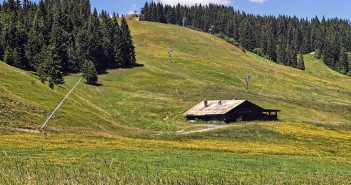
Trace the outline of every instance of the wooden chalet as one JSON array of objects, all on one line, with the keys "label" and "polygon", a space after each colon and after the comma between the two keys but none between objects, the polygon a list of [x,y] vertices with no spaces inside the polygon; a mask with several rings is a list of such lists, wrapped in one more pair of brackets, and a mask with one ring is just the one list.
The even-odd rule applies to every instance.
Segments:
[{"label": "wooden chalet", "polygon": [[263,120],[278,120],[278,113],[281,110],[265,109],[247,100],[238,100],[235,99],[231,100],[221,100],[203,101],[192,108],[183,114],[187,120],[192,121],[200,120],[203,121],[222,121],[227,123],[230,122],[240,121]]}]

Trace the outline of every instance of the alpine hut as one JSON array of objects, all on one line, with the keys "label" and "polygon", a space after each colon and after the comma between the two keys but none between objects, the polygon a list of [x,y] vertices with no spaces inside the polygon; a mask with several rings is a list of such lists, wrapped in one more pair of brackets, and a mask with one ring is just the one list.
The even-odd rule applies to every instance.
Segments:
[{"label": "alpine hut", "polygon": [[265,109],[247,100],[240,100],[234,99],[232,100],[212,100],[210,101],[206,100],[201,102],[183,114],[187,120],[192,121],[200,120],[203,121],[222,121],[227,123],[237,121],[266,120],[278,120],[278,113],[280,110],[269,109]]}]

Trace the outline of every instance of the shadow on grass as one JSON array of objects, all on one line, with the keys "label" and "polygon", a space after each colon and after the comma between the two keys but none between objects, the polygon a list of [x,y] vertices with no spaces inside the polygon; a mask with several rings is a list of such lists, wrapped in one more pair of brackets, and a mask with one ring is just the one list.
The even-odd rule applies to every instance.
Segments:
[{"label": "shadow on grass", "polygon": [[99,70],[101,71],[97,71],[98,76],[99,75],[103,75],[108,74],[108,71],[106,70]]},{"label": "shadow on grass", "polygon": [[[122,66],[110,68],[108,69],[111,70],[126,69],[130,69],[135,68],[142,67],[146,66],[143,64],[139,64],[137,63],[131,66]],[[98,75],[104,75],[110,73],[106,70],[99,70],[97,71]]]},{"label": "shadow on grass", "polygon": [[146,65],[142,64],[135,63],[134,65],[130,66],[121,66],[113,69],[130,69],[139,67],[143,67]]},{"label": "shadow on grass", "polygon": [[104,86],[100,83],[95,83],[93,84],[85,82],[85,84],[92,86],[95,86],[97,87]]},{"label": "shadow on grass", "polygon": [[142,64],[135,63],[133,66],[134,67],[144,67],[146,65]]}]

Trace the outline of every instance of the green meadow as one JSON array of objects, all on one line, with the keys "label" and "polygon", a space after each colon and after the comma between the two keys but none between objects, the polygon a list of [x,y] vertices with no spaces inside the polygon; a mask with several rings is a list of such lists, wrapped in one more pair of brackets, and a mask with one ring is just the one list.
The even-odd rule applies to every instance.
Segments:
[{"label": "green meadow", "polygon": [[[53,91],[47,85],[40,82],[35,74],[8,66],[4,63],[0,63],[0,165],[0,184],[351,184],[351,178],[351,78],[332,71],[319,60],[314,59],[309,53],[305,55],[305,71],[279,65],[249,52],[244,52],[238,48],[212,35],[178,26],[129,20],[129,23],[136,49],[138,68],[110,70],[99,76],[99,86],[91,86],[84,83],[80,83],[49,123],[48,128],[49,135],[45,140],[39,132],[41,125],[74,84],[81,78],[81,74],[71,74],[66,76],[64,85],[55,87]],[[200,101],[207,99],[232,99],[235,98],[249,100],[263,107],[282,110],[278,122],[244,122],[227,125],[223,128],[207,132],[184,135],[176,133],[181,130],[191,131],[201,128],[203,123],[190,123],[185,120],[182,114]],[[250,92],[245,94],[244,78],[250,74],[254,77],[250,82]],[[175,49],[169,63],[167,53],[171,49]]]}]

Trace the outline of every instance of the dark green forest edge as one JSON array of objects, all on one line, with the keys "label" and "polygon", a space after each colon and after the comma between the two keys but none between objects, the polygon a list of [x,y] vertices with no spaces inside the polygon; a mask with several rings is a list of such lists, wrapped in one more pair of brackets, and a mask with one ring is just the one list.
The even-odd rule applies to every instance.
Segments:
[{"label": "dark green forest edge", "polygon": [[181,5],[173,6],[153,2],[149,3],[146,2],[141,12],[141,19],[147,21],[173,24],[185,26],[216,34],[230,42],[240,44],[244,50],[248,50],[281,64],[304,70],[304,65],[303,54],[314,52],[316,58],[321,59],[332,69],[341,73],[351,75],[350,67],[351,35],[351,27],[349,20],[335,18],[333,19],[326,19],[323,17],[320,21],[318,17],[311,19],[298,19],[297,17],[283,16],[276,17],[272,16],[263,16],[248,14],[236,10],[232,7],[211,4],[206,6],[196,5],[190,7]]},{"label": "dark green forest edge", "polygon": [[51,88],[55,85],[64,83],[63,75],[69,73],[83,72],[88,83],[93,84],[97,83],[97,72],[103,73],[108,69],[124,67],[133,67],[136,63],[134,47],[127,22],[123,17],[119,26],[117,16],[114,12],[112,17],[105,10],[99,14],[95,8],[91,13],[90,0],[47,0],[34,3],[27,0],[22,1],[16,0],[8,0],[0,4],[0,60],[5,62],[10,65],[23,69],[35,71],[42,82],[48,81]]}]

